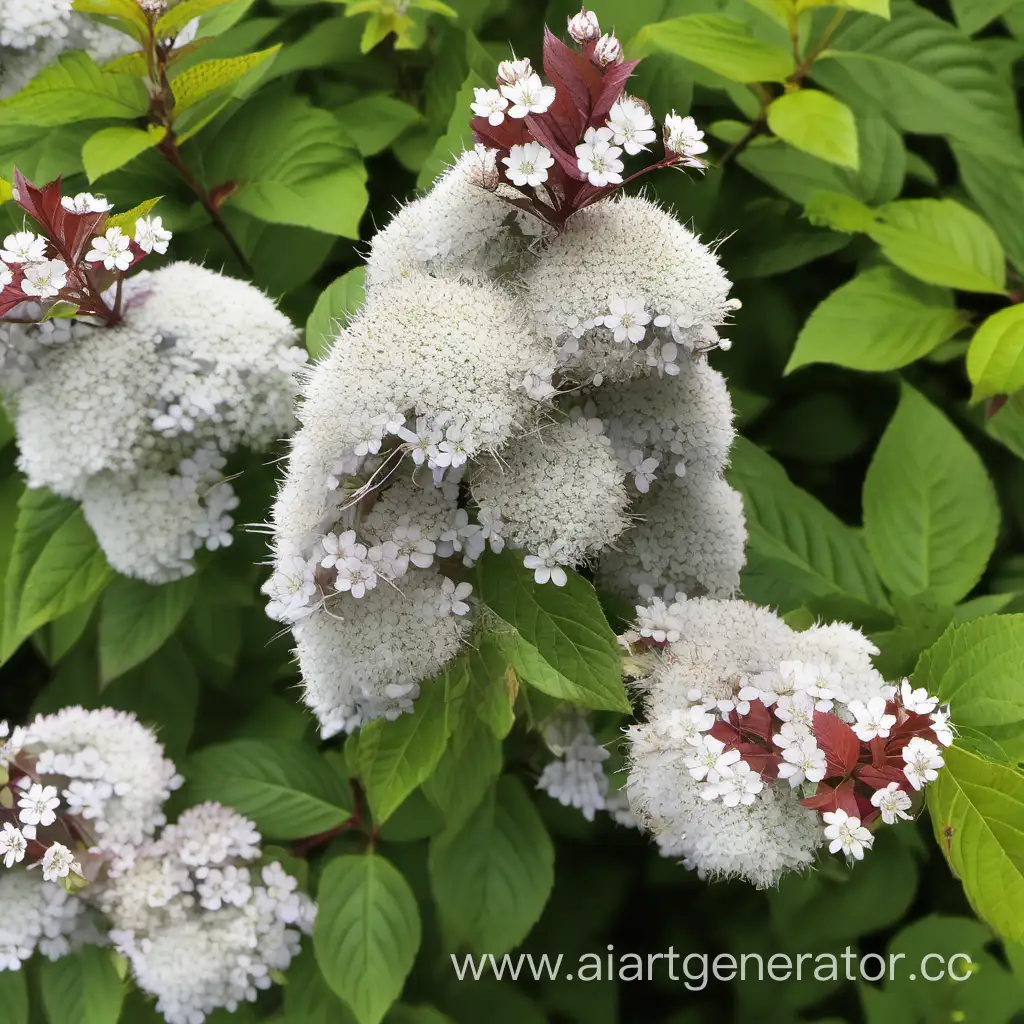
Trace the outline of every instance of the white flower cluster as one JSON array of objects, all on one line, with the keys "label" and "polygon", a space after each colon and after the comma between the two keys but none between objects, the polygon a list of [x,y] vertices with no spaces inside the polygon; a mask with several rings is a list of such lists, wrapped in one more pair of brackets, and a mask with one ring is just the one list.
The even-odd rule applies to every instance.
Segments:
[{"label": "white flower cluster", "polygon": [[[807,867],[824,840],[835,851],[859,860],[874,840],[858,815],[840,806],[822,813],[801,804],[828,775],[838,774],[815,737],[831,722],[852,733],[860,743],[889,738],[898,718],[885,710],[895,706],[909,727],[927,731],[938,743],[917,734],[882,762],[885,775],[872,764],[858,777],[866,795],[854,797],[854,781],[849,784],[848,806],[864,808],[887,824],[909,817],[910,795],[935,778],[942,761],[940,745],[953,742],[947,712],[936,710],[937,700],[904,682],[900,688],[886,684],[869,660],[877,650],[860,632],[843,624],[821,625],[796,633],[771,611],[744,602],[699,599],[655,600],[638,610],[638,629],[623,639],[661,648],[650,656],[650,674],[639,682],[646,721],[627,730],[630,747],[629,800],[635,815],[653,833],[664,856],[679,857],[703,876],[743,877],[760,886],[774,885],[785,872]],[[722,742],[730,722],[748,730],[767,729],[763,744]],[[751,716],[755,700],[764,718],[759,727]]]},{"label": "white flower cluster", "polygon": [[[57,329],[10,326],[10,345],[22,358],[0,368],[0,387],[13,411],[19,446],[19,463],[32,487],[47,487],[60,495],[78,499],[112,566],[124,574],[158,584],[190,574],[195,551],[229,544],[236,496],[224,477],[225,457],[239,447],[262,450],[292,429],[295,373],[306,357],[294,344],[297,331],[267,298],[250,285],[188,263],[174,263],[152,273],[142,273],[124,282],[123,319],[115,328],[65,322]],[[155,218],[148,229],[160,231]]]},{"label": "white flower cluster", "polygon": [[119,952],[128,958],[137,985],[157,999],[157,1009],[169,1024],[198,1024],[213,1010],[255,1000],[259,991],[272,986],[272,972],[286,970],[299,951],[301,935],[311,933],[316,907],[277,862],[259,865],[260,836],[251,822],[220,804],[206,803],[185,811],[176,822],[138,850],[133,865],[101,887],[97,903],[113,924],[110,936]]},{"label": "white flower cluster", "polygon": [[605,810],[621,825],[634,828],[636,824],[623,793],[606,773],[605,762],[611,757],[608,749],[597,742],[585,714],[577,709],[567,707],[555,714],[544,726],[542,732],[545,742],[556,758],[544,767],[536,786],[565,806],[577,807],[588,821],[593,821],[597,811]]},{"label": "white flower cluster", "polygon": [[595,562],[624,594],[681,580],[694,592],[730,595],[737,586],[745,535],[741,504],[721,478],[734,428],[723,381],[703,360],[731,308],[729,285],[713,253],[668,214],[643,198],[609,200],[572,217],[561,235],[509,204],[480,150],[463,156],[424,197],[406,206],[374,240],[367,267],[367,295],[361,312],[304,380],[297,433],[273,513],[274,572],[266,587],[269,615],[293,627],[306,693],[326,735],[410,710],[420,685],[456,653],[470,629],[470,585],[457,580],[488,548],[516,547],[539,583],[567,584],[567,568]]}]

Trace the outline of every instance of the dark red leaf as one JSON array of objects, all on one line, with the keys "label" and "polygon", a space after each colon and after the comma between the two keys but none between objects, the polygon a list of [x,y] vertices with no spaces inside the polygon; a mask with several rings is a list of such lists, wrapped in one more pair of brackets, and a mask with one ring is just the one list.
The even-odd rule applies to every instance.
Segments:
[{"label": "dark red leaf", "polygon": [[606,70],[603,79],[603,87],[594,105],[591,117],[593,124],[605,124],[612,107],[622,94],[626,83],[639,61],[632,61],[610,65]]},{"label": "dark red leaf", "polygon": [[772,781],[778,779],[778,771],[781,760],[778,754],[766,750],[757,744],[751,743],[742,743],[737,745],[743,760],[765,780]]},{"label": "dark red leaf", "polygon": [[860,765],[855,772],[856,779],[874,790],[885,789],[892,782],[905,783],[905,776],[901,769],[893,765],[882,764]]},{"label": "dark red leaf", "polygon": [[728,747],[739,747],[744,741],[741,733],[733,726],[726,722],[718,719],[707,733],[724,744]]},{"label": "dark red leaf", "polygon": [[550,151],[559,165],[568,176],[576,180],[583,180],[584,176],[579,169],[575,152],[569,153],[564,150],[557,139],[551,131],[550,126],[541,118],[530,115],[526,119],[527,127],[537,140]]},{"label": "dark red leaf", "polygon": [[744,716],[738,716],[738,726],[744,733],[755,736],[769,746],[771,745],[773,726],[772,714],[765,704],[759,700],[751,700],[750,705],[750,712]]},{"label": "dark red leaf", "polygon": [[528,140],[525,126],[521,120],[515,119],[506,119],[502,124],[495,126],[490,124],[486,118],[478,117],[471,120],[471,126],[476,140],[489,148],[501,151],[506,151],[516,144],[522,144]]},{"label": "dark red leaf", "polygon": [[832,714],[815,711],[813,718],[815,738],[818,746],[826,756],[829,777],[844,777],[849,775],[857,764],[861,751],[861,742],[850,727]]},{"label": "dark red leaf", "polygon": [[589,120],[591,110],[602,92],[603,82],[600,72],[581,54],[569,47],[546,28],[543,49],[543,63],[545,72],[555,85],[556,89],[563,88],[568,91],[584,124]]},{"label": "dark red leaf", "polygon": [[836,791],[831,786],[824,782],[819,782],[815,794],[800,801],[801,805],[810,809],[823,812],[836,810],[837,805]]}]

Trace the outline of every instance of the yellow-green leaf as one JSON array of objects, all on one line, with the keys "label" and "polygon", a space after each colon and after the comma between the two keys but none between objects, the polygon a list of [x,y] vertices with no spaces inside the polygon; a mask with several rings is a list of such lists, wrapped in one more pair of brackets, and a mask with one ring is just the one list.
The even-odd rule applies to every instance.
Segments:
[{"label": "yellow-green leaf", "polygon": [[635,36],[629,47],[632,56],[641,57],[653,52],[665,52],[678,55],[733,81],[742,82],[782,82],[795,71],[793,55],[787,50],[754,37],[748,24],[738,19],[719,14],[695,14],[647,25]]},{"label": "yellow-green leaf", "polygon": [[856,170],[859,166],[859,152],[856,122],[852,111],[842,102],[819,90],[803,89],[779,96],[767,108],[768,126],[774,134],[792,146],[828,162]]},{"label": "yellow-green leaf", "polygon": [[280,49],[280,44],[261,51],[236,57],[207,61],[192,67],[173,80],[172,87],[175,99],[175,113],[179,114],[195,106],[218,90],[232,85],[276,55]]},{"label": "yellow-green leaf", "polygon": [[166,135],[166,128],[150,125],[146,130],[130,127],[113,127],[102,129],[89,138],[83,146],[82,157],[85,170],[90,183],[97,181],[100,177],[125,165],[142,153],[158,145]]},{"label": "yellow-green leaf", "polygon": [[158,20],[155,29],[157,37],[161,39],[173,39],[194,19],[199,17],[211,10],[225,5],[232,0],[183,0],[174,6]]},{"label": "yellow-green leaf", "polygon": [[878,217],[872,209],[851,196],[826,190],[818,190],[811,195],[805,206],[805,215],[812,225],[829,228],[846,233],[867,232]]},{"label": "yellow-green leaf", "polygon": [[966,357],[967,374],[973,385],[972,401],[978,401],[999,394],[1010,394],[1024,388],[1024,306],[1014,305],[997,312],[983,322],[972,339]]},{"label": "yellow-green leaf", "polygon": [[124,234],[130,237],[134,237],[137,221],[149,215],[152,210],[162,197],[157,197],[145,201],[136,207],[119,215],[109,218],[106,225],[108,229],[115,227],[120,228]]},{"label": "yellow-green leaf", "polygon": [[0,205],[12,199],[13,195],[13,189],[11,183],[0,177]]},{"label": "yellow-green leaf", "polygon": [[144,39],[148,31],[148,24],[145,16],[135,0],[74,0],[73,9],[81,14],[92,14],[111,19],[121,24],[122,30],[140,40]]},{"label": "yellow-green leaf", "polygon": [[827,6],[868,13],[890,21],[891,16],[889,0],[796,0],[796,10],[798,14],[816,8]]}]

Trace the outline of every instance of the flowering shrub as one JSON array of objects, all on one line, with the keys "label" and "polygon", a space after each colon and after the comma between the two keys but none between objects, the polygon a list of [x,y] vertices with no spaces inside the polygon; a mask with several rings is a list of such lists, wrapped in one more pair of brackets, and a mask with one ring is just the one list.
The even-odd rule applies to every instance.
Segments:
[{"label": "flowering shrub", "polygon": [[[0,1019],[5,1024],[317,1024],[537,1024],[1008,1021],[1020,1016],[1024,820],[1020,488],[1020,133],[1014,81],[1022,22],[1012,4],[773,0],[711,8],[686,0],[609,0],[597,11],[535,0],[0,0],[0,907]],[[791,957],[804,968],[766,991],[749,975],[696,980],[695,960]],[[922,984],[929,955],[969,959],[966,981]],[[465,957],[491,954],[496,977],[468,982]],[[909,966],[882,979],[864,972],[872,958]],[[861,958],[861,977],[834,969],[838,950]]]}]

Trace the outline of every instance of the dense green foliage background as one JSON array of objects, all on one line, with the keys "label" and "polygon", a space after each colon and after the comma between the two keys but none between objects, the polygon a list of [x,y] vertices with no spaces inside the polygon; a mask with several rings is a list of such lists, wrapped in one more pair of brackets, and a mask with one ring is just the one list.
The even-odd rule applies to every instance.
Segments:
[{"label": "dense green foliage background", "polygon": [[[1017,610],[1024,611],[1024,241],[1024,154],[1017,103],[1017,65],[1024,52],[1024,5],[1008,0],[933,2],[851,0],[849,10],[796,0],[604,0],[595,13],[625,41],[627,55],[649,54],[630,87],[657,115],[691,112],[709,132],[711,167],[702,175],[664,172],[646,187],[717,248],[743,305],[714,364],[729,377],[741,429],[730,479],[744,494],[751,538],[743,596],[781,609],[795,626],[819,616],[855,622],[875,639],[888,678],[913,672],[920,656],[953,626],[976,630],[945,640],[1000,653],[949,683],[963,747],[955,783],[937,784],[932,816],[882,833],[867,860],[851,872],[835,858],[765,894],[738,884],[708,884],[658,856],[645,838],[532,795],[540,756],[525,689],[514,729],[507,701],[475,710],[488,729],[445,753],[450,727],[398,784],[371,783],[371,806],[386,822],[313,843],[352,815],[347,774],[373,775],[369,743],[317,747],[309,716],[295,701],[296,669],[258,594],[266,541],[254,531],[204,561],[197,577],[156,589],[118,577],[106,567],[75,506],[22,490],[10,428],[0,415],[1,719],[76,703],[129,708],[154,725],[189,780],[181,801],[216,797],[253,816],[268,839],[309,860],[308,880],[322,902],[316,942],[289,971],[288,984],[215,1021],[341,1024],[379,1020],[413,965],[391,1024],[686,1024],[707,1021],[1001,1024],[1024,1011],[1024,891],[1024,680]],[[71,193],[92,186],[124,210],[160,194],[159,211],[175,236],[171,254],[254,280],[302,324],[314,356],[337,318],[359,306],[361,252],[376,229],[468,142],[469,100],[509,51],[538,57],[543,23],[560,32],[573,5],[562,0],[448,0],[455,16],[424,0],[401,14],[390,0],[314,4],[300,0],[185,1],[179,7],[203,13],[203,38],[177,65],[176,164],[146,126],[147,96],[130,58],[103,72],[77,54],[0,107],[0,178],[16,167],[38,184],[64,174]],[[678,983],[455,983],[449,948],[503,952],[527,936],[521,949],[574,956],[590,951],[677,952],[970,951],[978,971],[969,983],[713,982],[697,993]],[[0,973],[0,1020],[146,1024],[155,1014],[136,992],[102,1012],[36,998],[54,980],[34,971],[28,1010],[18,974]],[[331,960],[347,931],[379,920],[352,893],[394,903],[409,928],[380,938],[364,965]],[[241,523],[264,520],[277,474],[272,462],[237,464]],[[819,88],[845,105],[771,105],[804,87]],[[939,646],[917,671],[935,689],[954,656]],[[949,852],[979,913],[1009,937],[1004,946],[977,918],[943,854]],[[80,9],[119,18],[116,0],[88,0]],[[998,785],[1009,795],[997,811],[980,803]],[[354,1018],[331,990],[360,994]],[[20,211],[0,204],[0,227],[20,223]],[[480,879],[513,878],[515,897]],[[603,735],[612,737],[622,718],[609,711]],[[484,649],[478,675],[492,682]]]}]

